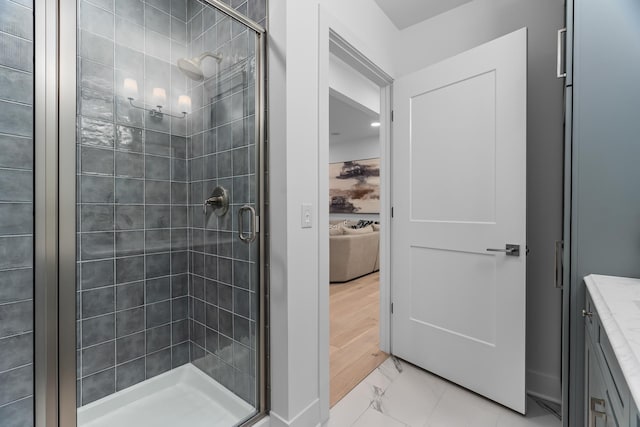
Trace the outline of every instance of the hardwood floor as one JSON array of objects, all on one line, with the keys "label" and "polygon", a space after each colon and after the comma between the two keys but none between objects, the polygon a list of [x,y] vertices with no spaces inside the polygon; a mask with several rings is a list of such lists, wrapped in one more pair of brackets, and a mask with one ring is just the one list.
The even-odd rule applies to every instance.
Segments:
[{"label": "hardwood floor", "polygon": [[379,271],[349,282],[330,285],[330,403],[332,407],[365,378],[389,356],[379,349]]}]

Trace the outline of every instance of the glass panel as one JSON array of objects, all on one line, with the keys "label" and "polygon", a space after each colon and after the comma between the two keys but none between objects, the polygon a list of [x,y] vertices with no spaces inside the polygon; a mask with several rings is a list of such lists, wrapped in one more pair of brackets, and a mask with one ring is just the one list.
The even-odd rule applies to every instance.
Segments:
[{"label": "glass panel", "polygon": [[34,154],[33,135],[34,117],[33,2],[28,0],[20,1],[0,0],[0,426],[34,426],[33,391],[34,387],[33,342],[33,240]]},{"label": "glass panel", "polygon": [[171,426],[182,425],[233,426],[257,413],[259,254],[257,241],[245,242],[250,237],[252,208],[257,209],[255,114],[256,34],[205,2],[197,1],[79,0],[77,139],[77,249],[77,376],[78,426]]}]

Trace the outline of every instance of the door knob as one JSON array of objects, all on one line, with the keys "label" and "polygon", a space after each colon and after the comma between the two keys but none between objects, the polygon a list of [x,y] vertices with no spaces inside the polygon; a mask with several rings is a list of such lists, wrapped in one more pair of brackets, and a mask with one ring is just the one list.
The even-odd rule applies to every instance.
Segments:
[{"label": "door knob", "polygon": [[520,245],[508,244],[506,244],[504,249],[487,248],[486,251],[493,252],[502,252],[506,254],[504,255],[519,257],[520,255]]}]

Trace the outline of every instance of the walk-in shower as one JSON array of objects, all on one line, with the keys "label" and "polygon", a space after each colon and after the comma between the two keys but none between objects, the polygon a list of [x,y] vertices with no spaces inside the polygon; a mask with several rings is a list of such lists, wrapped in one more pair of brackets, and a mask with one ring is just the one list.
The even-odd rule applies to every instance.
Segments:
[{"label": "walk-in shower", "polygon": [[0,427],[196,426],[234,426],[255,420],[266,412],[264,245],[264,35],[266,0],[234,2],[233,8],[216,0],[32,0],[0,0]]}]

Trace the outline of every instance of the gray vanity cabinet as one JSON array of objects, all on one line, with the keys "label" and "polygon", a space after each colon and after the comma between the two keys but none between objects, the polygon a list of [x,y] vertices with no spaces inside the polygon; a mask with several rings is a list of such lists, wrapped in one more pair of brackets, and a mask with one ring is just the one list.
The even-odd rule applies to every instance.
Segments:
[{"label": "gray vanity cabinet", "polygon": [[587,291],[584,310],[585,354],[584,362],[585,366],[585,398],[584,402],[585,414],[585,426],[592,427],[640,427],[640,422],[634,402],[618,362],[615,356],[607,335],[600,322],[598,314]]}]

